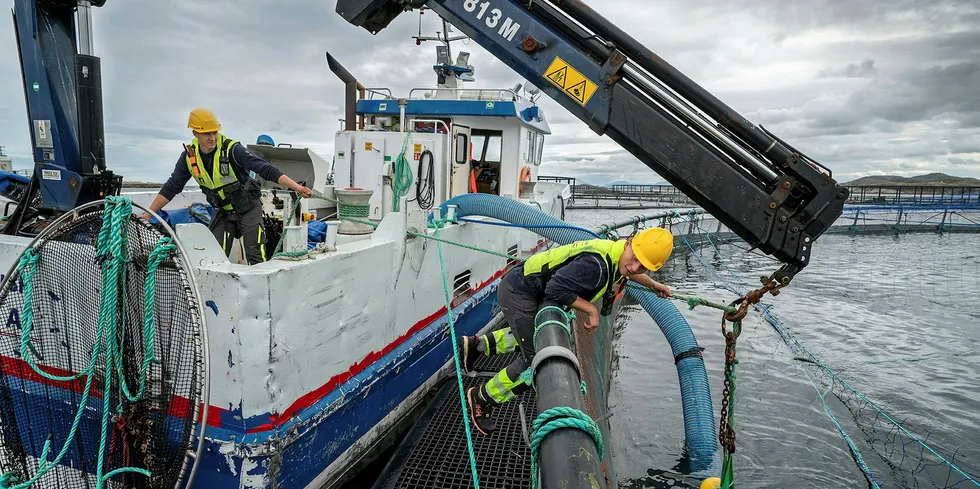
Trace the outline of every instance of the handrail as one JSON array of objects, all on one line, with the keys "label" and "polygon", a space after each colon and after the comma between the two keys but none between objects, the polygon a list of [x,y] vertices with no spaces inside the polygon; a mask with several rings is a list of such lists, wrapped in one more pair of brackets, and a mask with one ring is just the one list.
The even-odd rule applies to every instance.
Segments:
[{"label": "handrail", "polygon": [[677,217],[678,213],[681,217],[688,216],[693,216],[704,215],[707,213],[701,208],[692,208],[683,211],[673,210],[660,212],[643,216],[636,216],[609,224],[604,224],[597,228],[596,233],[602,235],[610,231],[633,225],[638,225],[650,221],[672,217]]},{"label": "handrail", "polygon": [[[418,87],[410,90],[408,99],[418,99],[412,96],[417,91],[434,92],[443,90],[448,91],[455,92],[456,100],[464,100],[460,98],[460,94],[465,93],[476,92],[478,96],[488,92],[498,94],[509,93],[511,101],[520,101],[524,99],[512,89],[502,89],[488,88],[484,89],[462,88],[442,88]],[[499,96],[497,100],[503,100],[505,99]],[[477,98],[473,100],[480,100]]]},{"label": "handrail", "polygon": [[394,98],[393,94],[389,88],[381,87],[365,87],[363,90],[366,92],[373,94],[383,95],[387,94],[388,99]]}]

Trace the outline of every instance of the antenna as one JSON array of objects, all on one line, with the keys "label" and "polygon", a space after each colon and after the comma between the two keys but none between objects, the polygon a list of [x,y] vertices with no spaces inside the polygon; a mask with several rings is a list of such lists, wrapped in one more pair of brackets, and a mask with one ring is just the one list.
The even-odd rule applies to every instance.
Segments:
[{"label": "antenna", "polygon": [[425,41],[438,41],[444,45],[447,49],[446,53],[451,61],[452,58],[450,44],[452,41],[464,40],[468,39],[468,36],[462,35],[454,37],[449,37],[449,33],[452,31],[452,26],[445,19],[441,19],[443,26],[443,31],[437,31],[436,36],[422,36],[422,17],[421,17],[428,8],[423,7],[419,9],[419,22],[418,35],[411,37],[416,40],[416,45],[420,45]]}]

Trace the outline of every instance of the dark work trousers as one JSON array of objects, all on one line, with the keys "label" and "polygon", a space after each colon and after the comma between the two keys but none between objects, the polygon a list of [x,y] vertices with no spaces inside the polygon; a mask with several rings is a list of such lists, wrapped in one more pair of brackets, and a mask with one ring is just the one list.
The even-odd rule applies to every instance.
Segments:
[{"label": "dark work trousers", "polygon": [[230,254],[234,238],[240,238],[245,248],[245,254],[246,262],[250,265],[266,261],[265,244],[267,239],[263,224],[262,205],[256,204],[248,211],[240,215],[232,211],[226,211],[222,209],[217,209],[209,227],[228,257]]},{"label": "dark work trousers", "polygon": [[[499,304],[509,327],[490,332],[478,339],[478,344],[485,355],[503,354],[519,349],[520,356],[498,373],[483,386],[481,394],[485,399],[500,403],[508,401],[525,391],[530,387],[521,376],[529,367],[535,354],[533,338],[535,328],[534,319],[541,304],[525,290],[516,289],[512,283],[513,277],[506,276],[501,281],[497,292]],[[517,268],[508,273],[522,273],[523,268]]]}]

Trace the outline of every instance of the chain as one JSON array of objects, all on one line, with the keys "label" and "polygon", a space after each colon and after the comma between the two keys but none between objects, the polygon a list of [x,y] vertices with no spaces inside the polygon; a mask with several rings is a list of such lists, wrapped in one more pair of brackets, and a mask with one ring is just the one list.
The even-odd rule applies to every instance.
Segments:
[{"label": "chain", "polygon": [[[750,304],[757,304],[767,292],[775,296],[784,285],[763,277],[762,279],[763,287],[752,291],[732,302],[731,307],[738,305],[738,309],[727,311],[723,314],[721,328],[726,343],[725,352],[725,362],[724,385],[720,417],[719,440],[727,454],[734,453],[736,436],[733,424],[734,412],[735,374],[735,366],[738,362],[735,355],[736,343],[742,328],[742,320],[747,314]],[[727,321],[733,322],[730,332],[727,327]]]},{"label": "chain", "polygon": [[719,440],[727,454],[734,453],[735,449],[735,432],[732,423],[734,412],[729,413],[730,401],[734,402],[734,367],[737,363],[735,352],[736,341],[741,332],[741,320],[733,321],[732,330],[728,332],[725,316],[722,317],[722,333],[726,341],[725,355],[724,385],[720,418]]}]

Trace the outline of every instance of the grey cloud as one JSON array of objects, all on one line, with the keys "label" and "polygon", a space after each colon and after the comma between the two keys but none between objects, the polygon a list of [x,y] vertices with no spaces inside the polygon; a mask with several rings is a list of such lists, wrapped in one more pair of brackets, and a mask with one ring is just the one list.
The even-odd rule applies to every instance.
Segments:
[{"label": "grey cloud", "polygon": [[[980,177],[980,98],[976,95],[980,54],[980,2],[969,0],[830,0],[818,3],[789,0],[774,8],[770,0],[707,0],[693,4],[661,0],[594,3],[598,11],[754,122],[760,123],[831,168],[840,179],[875,172],[951,171]],[[343,110],[342,85],[326,67],[324,52],[329,50],[366,86],[389,86],[396,95],[407,95],[410,88],[433,85],[433,42],[418,46],[409,38],[418,32],[418,13],[404,14],[377,36],[349,24],[334,12],[335,1],[295,0],[284,3],[170,0],[163,2],[111,2],[95,11],[96,49],[102,60],[109,165],[129,179],[161,180],[169,174],[181,143],[190,137],[185,127],[187,110],[198,105],[215,109],[230,137],[249,141],[261,133],[329,155]],[[545,96],[539,99],[554,133],[546,139],[544,173],[586,176],[595,183],[624,179],[653,183],[661,178],[604,136],[598,136],[556,102]],[[0,72],[0,141],[23,167],[30,150],[19,70]],[[504,88],[527,82],[475,43],[452,49],[470,51],[477,78],[474,88]],[[11,34],[0,42],[0,66],[17,66]],[[423,32],[429,35],[442,26],[430,11],[423,16]],[[9,31],[10,19],[0,15],[0,35]]]},{"label": "grey cloud", "polygon": [[856,78],[874,77],[878,74],[878,70],[874,67],[874,59],[866,58],[859,64],[851,63],[842,68],[826,69],[821,71],[819,77],[833,77]]},{"label": "grey cloud", "polygon": [[980,157],[976,158],[967,158],[955,157],[951,157],[947,160],[949,164],[959,166],[963,165],[967,166],[980,167]]}]

